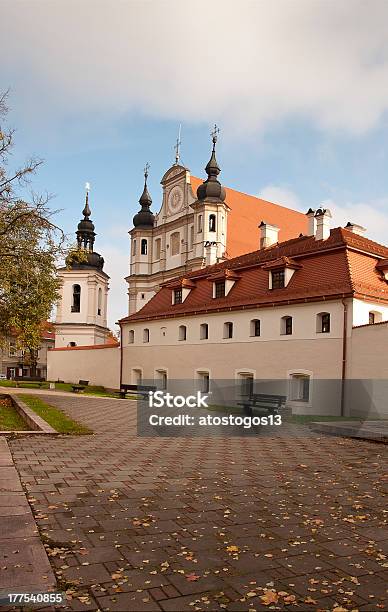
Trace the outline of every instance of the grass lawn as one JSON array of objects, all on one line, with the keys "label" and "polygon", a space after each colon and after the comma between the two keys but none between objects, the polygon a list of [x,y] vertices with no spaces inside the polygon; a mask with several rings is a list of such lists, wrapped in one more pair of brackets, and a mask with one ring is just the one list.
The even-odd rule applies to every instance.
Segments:
[{"label": "grass lawn", "polygon": [[36,395],[20,394],[19,397],[30,408],[50,425],[59,433],[78,435],[92,434],[93,433],[90,429],[65,415],[62,411],[50,405],[43,401]]},{"label": "grass lawn", "polygon": [[24,431],[29,429],[25,422],[16,410],[12,405],[11,401],[7,399],[0,399],[0,431]]},{"label": "grass lawn", "polygon": [[[49,381],[45,381],[39,384],[32,382],[27,382],[7,380],[0,380],[0,387],[15,387],[23,389],[49,389]],[[88,395],[93,395],[102,397],[106,397],[117,398],[117,395],[108,391],[102,386],[92,385],[88,385],[82,393]],[[72,383],[61,383],[55,382],[55,390],[60,391],[72,392]]]}]

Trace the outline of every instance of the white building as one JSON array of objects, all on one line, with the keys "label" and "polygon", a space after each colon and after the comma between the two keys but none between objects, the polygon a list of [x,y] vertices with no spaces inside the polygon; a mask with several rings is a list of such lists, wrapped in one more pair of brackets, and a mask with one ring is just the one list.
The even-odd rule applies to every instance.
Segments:
[{"label": "white building", "polygon": [[106,343],[109,332],[107,325],[107,304],[109,276],[103,271],[104,259],[94,251],[95,232],[94,224],[90,219],[89,196],[87,190],[85,206],[82,213],[85,217],[79,222],[76,234],[78,250],[82,255],[77,257],[77,253],[71,255],[67,258],[66,267],[58,269],[58,275],[61,281],[60,299],[58,303],[55,324],[55,347],[71,347],[91,345],[98,345]]},{"label": "white building", "polygon": [[[106,301],[98,298],[99,292],[106,298],[109,278],[103,273],[99,255],[93,252],[94,230],[89,219],[89,208],[79,227],[79,244],[88,251],[88,266],[74,265],[60,271],[64,279],[62,298],[57,321],[58,341],[48,360],[49,377],[72,381],[83,378],[110,388],[118,388],[123,383],[154,382],[165,387],[169,380],[197,380],[198,384],[210,388],[215,381],[228,380],[244,385],[257,381],[276,380],[293,412],[323,414],[365,413],[365,407],[376,413],[388,412],[385,399],[388,394],[388,248],[363,237],[364,228],[352,223],[332,229],[330,210],[309,210],[306,215],[223,187],[219,182],[214,139],[211,158],[206,167],[207,179],[202,183],[177,163],[162,177],[163,199],[159,214],[153,215],[146,181],[131,235],[131,269],[128,277],[129,315],[121,319],[121,346],[106,345]],[[85,307],[73,313],[74,289],[78,285],[84,293]]]}]

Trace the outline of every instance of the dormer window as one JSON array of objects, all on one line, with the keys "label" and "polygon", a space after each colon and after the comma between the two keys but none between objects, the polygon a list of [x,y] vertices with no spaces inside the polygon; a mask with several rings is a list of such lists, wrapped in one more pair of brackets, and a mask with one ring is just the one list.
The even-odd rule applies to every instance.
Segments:
[{"label": "dormer window", "polygon": [[223,269],[218,272],[209,276],[207,280],[212,282],[213,288],[213,299],[222,298],[228,296],[237,280],[238,281],[240,277],[237,273],[232,270],[228,269]]},{"label": "dormer window", "polygon": [[219,281],[215,283],[215,298],[220,298],[225,297],[225,281]]},{"label": "dormer window", "polygon": [[284,269],[282,270],[273,271],[271,272],[272,278],[272,289],[277,289],[286,287],[285,286],[285,271]]},{"label": "dormer window", "polygon": [[289,257],[284,256],[267,263],[262,266],[262,270],[268,270],[269,274],[269,289],[271,290],[282,289],[288,286],[296,270],[300,269],[302,266]]},{"label": "dormer window", "polygon": [[174,304],[181,304],[182,302],[182,288],[180,288],[174,290]]},{"label": "dormer window", "polygon": [[195,283],[189,279],[184,278],[175,282],[169,283],[166,286],[171,289],[172,297],[172,304],[177,305],[182,304],[190,293],[193,288],[195,288]]}]

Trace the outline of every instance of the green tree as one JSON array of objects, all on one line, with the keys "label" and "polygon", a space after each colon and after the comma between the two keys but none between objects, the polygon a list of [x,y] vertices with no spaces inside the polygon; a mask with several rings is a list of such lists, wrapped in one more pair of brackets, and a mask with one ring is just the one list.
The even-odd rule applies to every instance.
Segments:
[{"label": "green tree", "polygon": [[31,177],[41,164],[41,160],[30,159],[20,168],[10,172],[8,167],[14,138],[14,131],[3,127],[7,114],[6,100],[7,93],[0,97],[0,333],[3,337],[10,334],[16,337],[17,345],[26,352],[33,375],[36,370],[37,354],[41,342],[42,327],[50,316],[54,304],[58,298],[59,282],[56,275],[56,266],[59,258],[64,252],[64,235],[53,221],[54,212],[48,207],[49,196],[39,196],[31,191],[29,199],[23,195],[29,186]]}]

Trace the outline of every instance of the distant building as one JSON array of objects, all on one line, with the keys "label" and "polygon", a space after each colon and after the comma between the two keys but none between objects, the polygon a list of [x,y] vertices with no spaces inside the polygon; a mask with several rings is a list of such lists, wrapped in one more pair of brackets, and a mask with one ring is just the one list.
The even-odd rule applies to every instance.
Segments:
[{"label": "distant building", "polygon": [[[16,338],[11,335],[3,339],[0,345],[0,374],[8,379],[12,379],[16,377],[28,377],[31,375],[29,361],[29,356],[21,350],[17,348]],[[47,376],[47,353],[48,349],[53,348],[55,343],[55,336],[53,328],[49,325],[43,332],[41,345],[38,351],[38,358],[36,376],[46,378]]]}]

